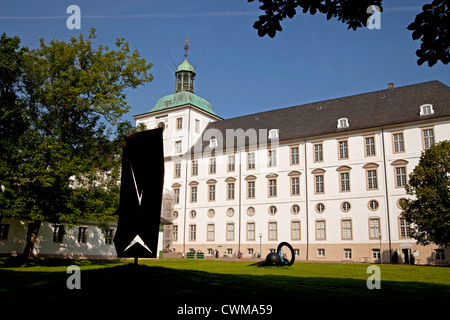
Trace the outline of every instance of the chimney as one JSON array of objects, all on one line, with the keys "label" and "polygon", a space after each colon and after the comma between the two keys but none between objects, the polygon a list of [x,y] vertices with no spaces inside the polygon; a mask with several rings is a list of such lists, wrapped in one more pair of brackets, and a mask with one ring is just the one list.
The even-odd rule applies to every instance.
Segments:
[{"label": "chimney", "polygon": [[390,82],[392,83],[388,83],[388,89],[394,89],[394,83]]}]

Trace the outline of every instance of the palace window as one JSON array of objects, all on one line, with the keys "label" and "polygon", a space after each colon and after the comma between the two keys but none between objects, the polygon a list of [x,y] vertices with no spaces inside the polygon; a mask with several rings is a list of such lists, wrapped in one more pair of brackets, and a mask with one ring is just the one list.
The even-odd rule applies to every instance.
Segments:
[{"label": "palace window", "polygon": [[177,162],[178,163],[174,163],[174,178],[180,178],[181,176],[181,163]]},{"label": "palace window", "polygon": [[207,241],[214,241],[215,237],[215,225],[213,224],[207,224]]},{"label": "palace window", "polygon": [[375,142],[375,137],[373,136],[369,137],[366,137],[364,138],[365,142],[365,156],[374,156],[376,155]]},{"label": "palace window", "polygon": [[176,118],[176,130],[179,131],[177,130],[182,130],[183,124],[183,120],[180,116],[180,118]]},{"label": "palace window", "polygon": [[342,239],[344,240],[348,240],[352,239],[352,221],[350,220],[343,220],[341,221],[342,229]]},{"label": "palace window", "polygon": [[78,238],[78,243],[86,243],[87,241],[87,227],[79,227]]},{"label": "palace window", "polygon": [[291,239],[294,240],[300,240],[301,236],[300,231],[300,221],[292,221],[291,224]]},{"label": "palace window", "polygon": [[255,169],[255,154],[254,152],[250,152],[247,154],[248,160],[247,170],[248,169]]},{"label": "palace window", "polygon": [[64,225],[54,225],[53,228],[53,242],[56,243],[61,243],[63,242],[63,238],[65,233],[65,230]]},{"label": "palace window", "polygon": [[227,223],[227,233],[226,240],[229,241],[233,241],[235,236],[235,227],[234,223]]},{"label": "palace window", "polygon": [[392,139],[393,138],[394,153],[400,153],[405,151],[404,144],[404,139],[403,132],[398,132],[391,134],[393,135]]},{"label": "palace window", "polygon": [[291,178],[290,176],[291,182],[291,195],[300,195],[299,182],[299,176],[292,176]]},{"label": "palace window", "polygon": [[291,157],[290,162],[291,165],[295,165],[299,164],[299,148],[298,146],[294,146],[290,148]]},{"label": "palace window", "polygon": [[323,160],[323,144],[321,143],[317,143],[315,144],[314,145],[314,162],[322,162]]},{"label": "palace window", "polygon": [[198,160],[192,160],[191,165],[192,163],[192,168],[191,175],[193,176],[197,176],[198,174]]},{"label": "palace window", "polygon": [[370,231],[369,229],[370,234],[369,235],[370,239],[379,239],[380,235],[381,235],[380,228],[380,219],[378,218],[373,218],[369,219],[369,225]]},{"label": "palace window", "polygon": [[426,128],[422,129],[423,144],[423,148],[425,149],[429,149],[430,147],[434,145],[435,141],[433,128]]},{"label": "palace window", "polygon": [[229,155],[228,158],[228,171],[230,172],[235,171],[235,155]]},{"label": "palace window", "polygon": [[410,237],[410,224],[403,218],[399,218],[400,228],[400,237],[402,238],[406,238]]},{"label": "palace window", "polygon": [[216,172],[216,158],[210,158],[209,167],[209,173],[211,174],[215,174]]},{"label": "palace window", "polygon": [[252,199],[256,198],[255,197],[255,182],[254,180],[252,181],[247,181],[247,198]]},{"label": "palace window", "polygon": [[276,150],[269,150],[268,153],[269,161],[268,166],[271,167],[275,167],[277,165],[276,156],[277,156],[276,154]]},{"label": "palace window", "polygon": [[209,187],[209,195],[208,197],[209,201],[215,201],[216,189],[216,185],[214,184],[210,184]]},{"label": "palace window", "polygon": [[191,186],[191,202],[197,202],[197,189],[198,191],[196,184],[195,186]]},{"label": "palace window", "polygon": [[269,222],[268,224],[269,232],[268,236],[268,240],[277,240],[277,222]]},{"label": "palace window", "polygon": [[319,220],[317,221],[316,222],[316,240],[325,240],[326,238],[326,232],[325,228],[326,228],[324,220]]},{"label": "palace window", "polygon": [[276,178],[273,178],[268,180],[269,188],[269,197],[276,197],[277,195],[277,182]]},{"label": "palace window", "polygon": [[192,241],[196,241],[196,226],[194,223],[193,225],[189,225],[189,240]]},{"label": "palace window", "polygon": [[349,127],[349,125],[348,118],[340,118],[339,120],[338,118],[337,128],[345,128]]},{"label": "palace window", "polygon": [[255,240],[255,223],[253,222],[248,222],[247,225],[247,240]]},{"label": "palace window", "polygon": [[420,106],[420,116],[428,115],[433,114],[434,114],[434,112],[432,104],[427,104]]},{"label": "palace window", "polygon": [[346,140],[340,140],[342,141],[338,141],[339,145],[339,158],[340,160],[344,159],[348,159],[349,158],[348,147],[348,141]]}]

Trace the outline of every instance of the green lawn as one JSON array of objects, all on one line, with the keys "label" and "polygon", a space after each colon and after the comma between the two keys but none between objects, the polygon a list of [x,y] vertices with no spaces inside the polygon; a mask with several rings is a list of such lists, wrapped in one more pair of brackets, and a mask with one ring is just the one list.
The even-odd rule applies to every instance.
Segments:
[{"label": "green lawn", "polygon": [[[450,301],[450,268],[444,267],[397,265],[381,265],[381,289],[368,290],[366,283],[371,274],[367,273],[368,264],[297,263],[290,267],[253,267],[249,261],[182,260],[139,260],[139,266],[134,266],[131,261],[59,260],[36,260],[21,266],[11,264],[8,259],[0,260],[0,302],[11,301],[20,301],[32,297],[33,301],[50,305],[67,302],[87,303],[115,305],[128,303],[169,308],[173,313],[175,308],[187,304],[207,304],[216,305],[226,303],[280,304],[301,307],[325,300],[339,302],[358,301],[362,303],[382,300],[392,302],[406,300],[412,301],[431,300]],[[81,270],[81,290],[69,290],[66,285],[66,281],[70,274],[65,273],[69,264],[78,264]]]}]

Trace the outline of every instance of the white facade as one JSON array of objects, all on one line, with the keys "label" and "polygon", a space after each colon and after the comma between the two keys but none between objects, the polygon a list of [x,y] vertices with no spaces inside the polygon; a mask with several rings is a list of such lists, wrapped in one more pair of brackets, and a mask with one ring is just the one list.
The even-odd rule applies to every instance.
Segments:
[{"label": "white facade", "polygon": [[[213,154],[202,152],[177,158],[174,146],[176,141],[183,141],[183,154],[199,139],[211,139],[212,135],[193,131],[195,119],[200,119],[202,124],[216,119],[197,110],[190,105],[176,110],[165,110],[136,117],[136,124],[146,123],[148,128],[155,128],[162,112],[168,120],[164,138],[166,143],[165,188],[173,192],[175,199],[173,221],[174,226],[172,250],[179,252],[201,251],[211,255],[218,249],[221,255],[233,256],[240,252],[247,256],[265,255],[283,241],[289,242],[295,249],[299,260],[310,260],[377,262],[381,261],[388,262],[393,252],[397,251],[400,261],[406,262],[412,254],[416,263],[444,263],[436,260],[436,256],[442,256],[436,246],[419,246],[408,236],[409,228],[400,217],[399,199],[407,197],[403,186],[419,160],[422,151],[429,147],[429,143],[441,141],[450,138],[450,122],[448,118],[423,120],[381,127],[355,130],[278,142],[277,146],[270,148],[251,145]],[[176,131],[176,118],[183,118],[183,129]]]}]

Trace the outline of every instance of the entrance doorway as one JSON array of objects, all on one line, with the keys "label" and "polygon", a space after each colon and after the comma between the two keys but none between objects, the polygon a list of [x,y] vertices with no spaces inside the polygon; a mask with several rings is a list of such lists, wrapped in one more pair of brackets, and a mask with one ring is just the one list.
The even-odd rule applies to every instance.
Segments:
[{"label": "entrance doorway", "polygon": [[402,249],[403,259],[403,260],[405,264],[410,264],[410,261],[411,249]]}]

